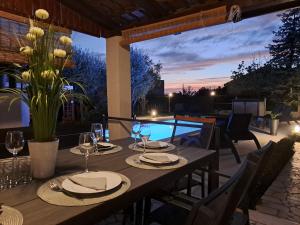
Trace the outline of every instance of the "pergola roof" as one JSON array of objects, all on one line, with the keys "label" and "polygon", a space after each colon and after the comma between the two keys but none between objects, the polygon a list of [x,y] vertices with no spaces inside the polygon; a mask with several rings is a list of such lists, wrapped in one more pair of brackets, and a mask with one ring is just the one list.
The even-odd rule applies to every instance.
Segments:
[{"label": "pergola roof", "polygon": [[237,4],[242,8],[242,17],[245,18],[259,15],[300,5],[300,0],[232,0],[228,1],[222,0],[100,0],[36,0],[0,0],[0,10],[27,17],[32,16],[35,9],[39,8],[43,8],[48,10],[52,16],[52,21],[56,24],[70,29],[97,36],[109,37],[122,34],[122,30],[139,27],[184,16],[203,11],[214,9],[223,6],[227,7],[227,12],[230,5]]}]

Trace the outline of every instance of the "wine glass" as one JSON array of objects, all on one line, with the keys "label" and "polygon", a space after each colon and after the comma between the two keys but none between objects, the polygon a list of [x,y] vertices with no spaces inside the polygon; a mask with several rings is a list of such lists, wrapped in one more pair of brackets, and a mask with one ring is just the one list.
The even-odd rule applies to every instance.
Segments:
[{"label": "wine glass", "polygon": [[94,133],[90,132],[84,132],[86,133],[81,133],[79,137],[79,146],[80,152],[84,154],[85,158],[85,172],[89,172],[88,167],[88,163],[89,155],[95,152],[96,147],[97,143],[96,137],[95,137]]},{"label": "wine glass", "polygon": [[97,142],[102,141],[103,135],[103,128],[101,123],[92,123],[91,126],[91,132],[93,132],[97,140]]},{"label": "wine glass", "polygon": [[[102,124],[100,123],[92,123],[91,126],[91,132],[93,132],[97,141],[97,143],[103,140],[103,131]],[[98,151],[97,144],[96,146],[96,151]]]},{"label": "wine glass", "polygon": [[141,127],[141,123],[139,122],[134,122],[132,125],[132,131],[131,129],[133,136],[134,134],[134,144],[133,149],[136,149],[136,144],[137,146],[136,140],[139,135],[140,135]]},{"label": "wine glass", "polygon": [[24,145],[24,141],[23,132],[21,131],[9,131],[6,133],[5,144],[6,148],[9,152],[13,154],[12,165],[12,181],[11,179],[12,184],[17,184],[18,182],[18,180],[16,178],[16,172],[17,154],[23,149]]},{"label": "wine glass", "polygon": [[149,125],[147,124],[143,124],[141,127],[140,131],[140,135],[143,143],[144,149],[144,153],[146,153],[146,145],[151,135],[151,130]]}]

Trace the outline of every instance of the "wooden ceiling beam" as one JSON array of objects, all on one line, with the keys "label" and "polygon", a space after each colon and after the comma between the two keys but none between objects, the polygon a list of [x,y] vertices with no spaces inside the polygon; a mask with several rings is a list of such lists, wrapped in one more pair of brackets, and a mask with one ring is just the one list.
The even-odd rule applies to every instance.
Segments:
[{"label": "wooden ceiling beam", "polygon": [[123,30],[133,28],[131,27],[135,27],[147,25],[152,23],[156,23],[162,21],[184,16],[202,11],[220,7],[225,5],[225,4],[217,0],[214,0],[212,4],[208,5],[204,5],[200,4],[192,8],[188,8],[187,10],[178,12],[173,14],[166,15],[165,17],[161,18],[152,19],[151,21],[136,23],[133,25],[123,27]]},{"label": "wooden ceiling beam", "polygon": [[113,30],[117,28],[120,28],[120,24],[119,24],[108,18],[103,15],[93,8],[88,5],[83,2],[85,1],[77,0],[76,3],[72,0],[61,0],[62,4],[63,4],[68,7],[75,11],[81,15],[88,18],[98,24],[102,27],[107,30],[107,32],[108,34],[110,30]]},{"label": "wooden ceiling beam", "polygon": [[131,0],[133,4],[135,4],[137,8],[143,8],[145,12],[146,13],[152,17],[157,18],[158,18],[164,15],[166,12],[165,10],[161,8],[160,4],[158,3],[154,0],[146,0],[142,1],[138,0]]},{"label": "wooden ceiling beam", "polygon": [[[126,5],[129,2],[116,0],[113,1],[109,0],[110,1],[96,1],[96,5],[92,5],[94,6],[98,9],[101,8],[105,8],[107,13],[105,14],[107,18],[108,17],[121,27],[130,23],[131,21],[121,16],[128,11],[125,9],[127,9]],[[91,3],[94,1],[90,1]],[[102,11],[101,9],[100,14]],[[97,10],[98,12],[100,11],[98,10]]]},{"label": "wooden ceiling beam", "polygon": [[[262,3],[254,5],[255,0],[254,2],[253,0],[248,1],[241,1],[244,2],[241,6],[242,10],[242,18],[248,18],[257,16],[265,14],[283,10],[295,7],[299,7],[300,5],[300,1],[298,0],[287,0],[275,1],[273,0],[265,1],[265,3],[261,2]],[[252,5],[248,4],[252,2]]]}]

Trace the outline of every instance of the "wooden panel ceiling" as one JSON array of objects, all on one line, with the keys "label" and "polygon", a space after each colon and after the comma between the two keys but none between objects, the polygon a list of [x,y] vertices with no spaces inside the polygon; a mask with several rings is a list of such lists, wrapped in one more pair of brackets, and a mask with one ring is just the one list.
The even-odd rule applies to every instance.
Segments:
[{"label": "wooden panel ceiling", "polygon": [[[101,33],[105,33],[107,31],[95,22],[83,16],[76,11],[69,8],[64,5],[59,1],[55,0],[0,0],[0,10],[6,12],[10,13],[27,18],[34,16],[34,10],[41,8],[46,9],[50,13],[50,17],[46,22],[51,22],[58,26],[65,27],[69,29],[74,30],[96,36],[100,36]],[[0,12],[0,17],[3,17],[2,12]]]},{"label": "wooden panel ceiling", "polygon": [[119,35],[120,31],[131,28],[146,25],[153,23],[187,15],[205,10],[213,9],[224,5],[229,7],[233,4],[239,4],[244,12],[244,16],[249,17],[299,5],[300,1],[286,0],[232,0],[228,1],[224,0],[100,0],[77,0],[75,5],[73,0],[61,0],[62,3],[83,15],[94,21],[109,31],[108,36]]},{"label": "wooden panel ceiling", "polygon": [[32,16],[35,9],[40,8],[44,8],[49,11],[52,16],[52,20],[55,24],[66,27],[70,29],[97,36],[108,37],[121,34],[122,30],[146,25],[200,12],[200,11],[213,9],[225,5],[228,9],[232,4],[237,4],[241,6],[243,14],[243,18],[250,17],[267,13],[300,5],[300,0],[0,0],[0,10],[6,11],[27,17]]}]

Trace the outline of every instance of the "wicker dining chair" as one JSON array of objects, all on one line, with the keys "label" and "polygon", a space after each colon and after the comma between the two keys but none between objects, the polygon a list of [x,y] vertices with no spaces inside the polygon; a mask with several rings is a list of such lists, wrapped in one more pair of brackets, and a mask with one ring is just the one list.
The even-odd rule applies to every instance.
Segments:
[{"label": "wicker dining chair", "polygon": [[260,149],[256,151],[252,152],[247,155],[247,159],[258,164],[257,172],[250,184],[249,189],[247,193],[244,197],[242,203],[241,201],[240,207],[245,211],[249,209],[255,209],[257,204],[261,198],[276,178],[277,178],[284,167],[290,160],[294,154],[294,141],[288,138],[284,138],[276,143],[271,141],[266,145]]},{"label": "wicker dining chair", "polygon": [[[170,143],[174,143],[177,139],[180,145],[195,146],[204,149],[209,149],[212,143],[213,136],[216,122],[216,118],[205,118],[175,115],[175,121]],[[201,187],[201,197],[203,198],[205,195],[205,174],[204,170],[197,169],[192,174],[188,174],[186,178],[181,179],[177,184],[177,189],[187,189],[187,195],[192,196],[192,187],[198,185]],[[195,125],[199,125],[199,130],[195,131],[191,133],[185,133],[180,135],[176,135],[177,126],[180,122],[184,123],[189,122],[195,123]],[[199,177],[200,181],[193,179],[193,174]]]},{"label": "wicker dining chair", "polygon": [[249,184],[256,170],[256,164],[246,159],[237,173],[232,177],[221,187],[213,192],[206,198],[187,204],[188,198],[184,203],[181,201],[177,201],[175,195],[172,204],[165,204],[159,207],[149,214],[148,218],[146,220],[146,224],[149,224],[153,222],[163,225],[196,225],[200,224],[205,225],[230,225],[235,220],[239,219],[239,223],[234,224],[247,224],[247,216],[236,212],[236,209],[241,199],[248,189]]},{"label": "wicker dining chair", "polygon": [[[276,143],[271,141],[260,149],[255,151],[248,154],[246,160],[256,164],[256,170],[253,176],[249,181],[249,184],[247,190],[241,199],[237,207],[243,211],[243,213],[235,213],[235,219],[233,224],[249,224],[249,209],[255,209],[256,205],[259,201],[263,195],[273,182],[278,176],[284,167],[290,160],[294,153],[294,141],[288,138],[284,138]],[[196,204],[200,200],[193,198],[189,197],[180,193],[173,193],[169,196],[168,201],[163,201],[166,203],[172,208],[181,208],[186,211],[191,209],[193,204]],[[217,175],[223,176],[221,173]]]},{"label": "wicker dining chair", "polygon": [[240,157],[237,150],[234,145],[233,142],[237,142],[241,140],[253,140],[255,143],[258,149],[262,148],[258,140],[254,134],[249,130],[249,127],[251,120],[252,115],[247,113],[243,113],[239,114],[235,113],[232,113],[229,118],[228,124],[224,135],[226,140],[230,147],[232,152],[234,155],[237,162],[237,163],[241,163]]}]

